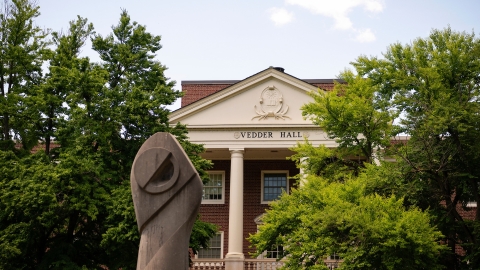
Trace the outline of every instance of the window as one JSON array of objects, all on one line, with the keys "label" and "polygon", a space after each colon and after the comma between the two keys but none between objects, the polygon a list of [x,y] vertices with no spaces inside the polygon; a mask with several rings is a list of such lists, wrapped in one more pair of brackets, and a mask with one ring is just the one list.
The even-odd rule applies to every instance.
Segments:
[{"label": "window", "polygon": [[288,171],[262,171],[262,203],[267,203],[277,199],[281,194],[283,190],[288,192]]},{"label": "window", "polygon": [[222,259],[223,257],[223,232],[218,232],[214,237],[210,239],[208,248],[202,248],[198,251],[197,258],[206,258],[213,259],[211,258]]},{"label": "window", "polygon": [[220,204],[224,203],[224,183],[225,175],[223,171],[212,171],[208,172],[209,178],[209,182],[205,183],[203,188],[202,203],[205,204]]},{"label": "window", "polygon": [[283,247],[281,246],[275,246],[271,248],[269,249],[271,250],[263,251],[265,252],[261,255],[264,255],[263,258],[273,258],[278,259],[282,257],[283,251]]},{"label": "window", "polygon": [[342,260],[342,258],[336,253],[334,253],[329,256],[328,256],[326,260],[324,261],[328,269],[331,270],[338,269]]},{"label": "window", "polygon": [[[273,246],[267,250],[266,250],[260,254],[257,258],[257,259],[272,258],[278,259],[282,257],[283,253],[283,246],[273,245],[275,246]],[[263,224],[262,218],[264,217],[265,213],[256,217],[254,220],[257,226],[257,230],[258,232],[258,227]]]},{"label": "window", "polygon": [[339,260],[342,258],[336,253],[331,254],[328,258],[330,260]]}]

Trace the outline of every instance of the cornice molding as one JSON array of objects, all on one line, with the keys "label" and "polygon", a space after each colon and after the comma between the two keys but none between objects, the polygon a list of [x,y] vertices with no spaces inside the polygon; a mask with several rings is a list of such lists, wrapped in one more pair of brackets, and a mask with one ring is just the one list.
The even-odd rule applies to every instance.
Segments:
[{"label": "cornice molding", "polygon": [[248,124],[235,125],[187,125],[188,130],[238,130],[245,129],[258,130],[283,129],[315,129],[322,130],[319,126],[312,124],[290,124],[286,125],[276,124],[264,124],[260,125]]}]

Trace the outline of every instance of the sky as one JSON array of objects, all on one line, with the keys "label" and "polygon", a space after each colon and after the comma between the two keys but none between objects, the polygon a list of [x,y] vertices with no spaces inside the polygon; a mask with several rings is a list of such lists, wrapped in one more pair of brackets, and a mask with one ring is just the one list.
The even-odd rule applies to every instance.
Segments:
[{"label": "sky", "polygon": [[[476,0],[256,0],[233,1],[225,0],[171,0],[37,0],[40,7],[41,16],[35,21],[38,26],[58,31],[68,29],[68,23],[79,15],[93,23],[96,32],[103,36],[110,35],[112,26],[118,24],[122,9],[127,10],[132,20],[146,26],[148,32],[162,37],[162,49],[157,52],[157,60],[167,67],[166,76],[177,82],[175,89],[181,90],[180,81],[185,80],[241,80],[272,66],[284,68],[286,73],[302,79],[335,79],[341,71],[351,67],[350,63],[361,55],[381,57],[389,45],[395,43],[408,44],[417,38],[427,38],[432,29],[443,29],[449,26],[456,31],[474,32],[480,38],[480,1]],[[88,43],[82,50],[82,56],[88,56],[94,61],[101,61]],[[174,109],[180,107],[178,102],[169,108]]]}]

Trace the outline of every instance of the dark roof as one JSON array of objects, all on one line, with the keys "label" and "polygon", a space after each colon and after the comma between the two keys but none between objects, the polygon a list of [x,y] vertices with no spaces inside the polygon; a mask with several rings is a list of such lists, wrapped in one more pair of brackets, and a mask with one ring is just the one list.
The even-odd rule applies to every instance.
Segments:
[{"label": "dark roof", "polygon": [[[183,85],[196,84],[232,84],[232,85],[241,81],[243,80],[188,80],[186,81],[181,81],[182,86]],[[344,82],[342,79],[299,79],[310,84],[327,83],[332,83],[335,81],[337,81],[341,83]]]},{"label": "dark roof", "polygon": [[240,81],[241,80],[190,80],[186,81],[181,81],[182,86],[183,85],[194,84],[234,84]]}]

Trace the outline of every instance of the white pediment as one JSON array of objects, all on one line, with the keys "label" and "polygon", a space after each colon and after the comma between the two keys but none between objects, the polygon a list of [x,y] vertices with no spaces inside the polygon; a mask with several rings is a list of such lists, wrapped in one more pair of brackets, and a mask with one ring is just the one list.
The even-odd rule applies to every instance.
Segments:
[{"label": "white pediment", "polygon": [[317,87],[275,69],[269,68],[229,87],[173,112],[169,117],[172,124],[179,122],[186,125],[190,128],[214,128],[257,127],[303,127],[313,126],[311,122],[302,117],[301,106],[314,100],[307,93],[311,91],[316,91]]}]

